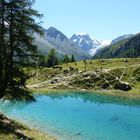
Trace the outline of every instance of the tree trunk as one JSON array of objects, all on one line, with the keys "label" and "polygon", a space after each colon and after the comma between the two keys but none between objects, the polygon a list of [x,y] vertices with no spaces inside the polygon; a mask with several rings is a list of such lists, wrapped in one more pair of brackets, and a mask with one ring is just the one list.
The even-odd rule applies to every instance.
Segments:
[{"label": "tree trunk", "polygon": [[4,20],[5,6],[5,1],[3,0],[1,2],[1,29],[0,42],[1,40],[0,46],[1,44],[0,49],[0,97],[1,99],[4,95],[5,91],[4,85],[5,81],[5,71],[4,62],[6,61],[4,61],[6,57],[5,44],[4,40],[5,32],[4,33],[5,27]]}]

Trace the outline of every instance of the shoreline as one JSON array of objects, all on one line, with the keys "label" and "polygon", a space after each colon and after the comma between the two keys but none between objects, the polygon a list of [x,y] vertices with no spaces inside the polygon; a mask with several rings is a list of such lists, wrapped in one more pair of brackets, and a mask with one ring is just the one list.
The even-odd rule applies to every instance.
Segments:
[{"label": "shoreline", "polygon": [[8,117],[4,114],[0,113],[0,139],[17,140],[21,139],[32,140],[57,140],[57,139],[45,132],[42,132],[41,130],[33,128],[26,124],[22,122],[18,121],[15,120]]},{"label": "shoreline", "polygon": [[51,92],[55,93],[54,92],[58,93],[56,92],[64,92],[66,91],[73,92],[71,91],[76,92],[80,92],[82,93],[87,92],[92,94],[96,93],[102,95],[111,96],[118,97],[133,98],[131,99],[136,98],[140,98],[140,94],[136,93],[127,92],[118,90],[90,90],[84,89],[64,88],[55,88],[57,89],[53,88],[55,89],[51,88],[29,88],[29,90],[33,93],[31,94],[35,94],[39,92],[40,92],[44,94],[46,93],[46,94]]}]

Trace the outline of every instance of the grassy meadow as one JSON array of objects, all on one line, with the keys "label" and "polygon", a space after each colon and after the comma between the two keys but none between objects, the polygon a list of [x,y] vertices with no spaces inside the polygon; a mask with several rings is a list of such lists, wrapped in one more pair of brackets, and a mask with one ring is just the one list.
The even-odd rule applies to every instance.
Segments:
[{"label": "grassy meadow", "polygon": [[[61,77],[65,77],[65,79],[69,82],[73,80],[74,81],[76,77],[83,78],[79,76],[83,74],[84,73],[92,72],[96,72],[103,75],[102,76],[107,79],[111,77],[108,77],[108,75],[111,75],[115,77],[121,78],[122,81],[127,82],[131,85],[132,89],[126,92],[129,93],[134,93],[139,94],[140,92],[140,58],[126,58],[128,59],[123,58],[119,58],[117,59],[102,59],[88,60],[70,63],[59,65],[54,68],[47,68],[43,67],[35,68],[29,67],[31,68],[25,68],[24,70],[30,75],[32,75],[27,82],[27,85],[31,85],[29,87],[32,85],[40,84],[41,86],[43,83],[43,87],[44,88],[40,87],[41,89],[46,88],[46,89],[52,87],[53,85],[57,85],[55,83],[51,84],[45,81],[51,81],[51,80],[61,76]],[[65,87],[64,81],[59,83],[59,88],[62,89]],[[101,90],[100,87],[95,86],[94,88],[93,86],[92,90]],[[102,83],[104,82],[102,79],[98,82]],[[79,88],[83,89],[85,87],[80,86]],[[111,88],[107,88],[106,90],[111,90]],[[89,90],[91,90],[91,89],[92,88],[86,88]],[[84,81],[86,84],[86,82],[84,79],[82,82]],[[74,89],[77,86],[73,86]],[[75,78],[70,78],[73,77]],[[67,85],[66,88],[67,90]],[[66,74],[65,72],[66,70]]]}]

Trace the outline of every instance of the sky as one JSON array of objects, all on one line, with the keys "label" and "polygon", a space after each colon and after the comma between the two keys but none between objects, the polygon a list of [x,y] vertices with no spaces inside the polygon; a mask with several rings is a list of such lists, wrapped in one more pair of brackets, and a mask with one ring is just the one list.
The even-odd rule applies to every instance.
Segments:
[{"label": "sky", "polygon": [[111,40],[121,35],[140,32],[140,0],[36,0],[36,3],[34,4],[34,8],[44,15],[42,19],[40,20],[43,22],[42,25],[46,29],[52,26],[56,28],[62,32],[68,37],[70,38],[74,33],[87,33],[93,37],[94,38],[100,40]]}]

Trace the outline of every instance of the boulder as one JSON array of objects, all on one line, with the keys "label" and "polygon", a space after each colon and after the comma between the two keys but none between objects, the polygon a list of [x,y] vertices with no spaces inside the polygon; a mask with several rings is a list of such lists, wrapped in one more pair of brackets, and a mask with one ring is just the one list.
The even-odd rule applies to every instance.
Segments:
[{"label": "boulder", "polygon": [[100,86],[104,89],[108,88],[110,86],[109,83],[106,82],[104,83]]},{"label": "boulder", "polygon": [[90,72],[85,72],[85,74],[84,72],[82,76],[84,77],[88,77],[92,75],[92,73]]},{"label": "boulder", "polygon": [[119,82],[115,83],[114,87],[115,89],[119,89],[122,90],[127,91],[131,90],[131,87],[129,83],[121,81],[117,81]]},{"label": "boulder", "polygon": [[63,74],[66,74],[70,72],[67,70],[63,70]]}]

